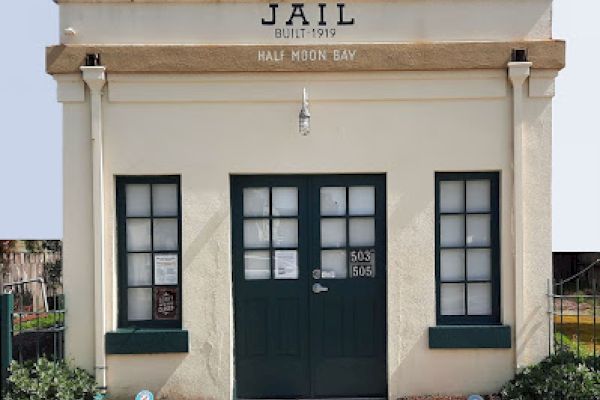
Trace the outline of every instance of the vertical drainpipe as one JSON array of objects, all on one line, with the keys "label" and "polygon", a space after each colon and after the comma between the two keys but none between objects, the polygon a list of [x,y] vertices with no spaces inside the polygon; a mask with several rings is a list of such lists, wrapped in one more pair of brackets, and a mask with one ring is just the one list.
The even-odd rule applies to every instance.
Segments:
[{"label": "vertical drainpipe", "polygon": [[524,129],[523,106],[523,86],[530,74],[532,63],[524,61],[508,62],[508,75],[513,87],[513,172],[513,215],[514,241],[515,305],[515,366],[517,371],[523,367],[524,313],[524,207],[525,202],[524,195],[525,180],[524,167],[524,145],[523,141]]},{"label": "vertical drainpipe", "polygon": [[104,392],[106,388],[106,361],[104,337],[106,330],[105,305],[104,235],[104,193],[103,170],[103,146],[102,123],[102,90],[106,82],[105,66],[81,66],[83,79],[89,88],[91,115],[92,185],[93,190],[92,203],[93,213],[94,259],[95,339],[95,376],[100,389]]}]

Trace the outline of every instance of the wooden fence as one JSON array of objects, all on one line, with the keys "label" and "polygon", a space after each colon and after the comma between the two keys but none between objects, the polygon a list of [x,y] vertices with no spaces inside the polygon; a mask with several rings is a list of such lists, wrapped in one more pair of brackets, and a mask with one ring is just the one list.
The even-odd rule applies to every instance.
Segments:
[{"label": "wooden fence", "polygon": [[[41,252],[37,253],[19,252],[11,252],[7,253],[2,253],[0,259],[0,287],[15,293],[15,305],[17,309],[32,308],[26,311],[37,311],[44,307],[47,303],[47,297],[55,296],[62,294],[62,275],[60,265],[62,260],[60,252]],[[20,282],[29,282],[29,283],[12,286],[8,285]]]}]

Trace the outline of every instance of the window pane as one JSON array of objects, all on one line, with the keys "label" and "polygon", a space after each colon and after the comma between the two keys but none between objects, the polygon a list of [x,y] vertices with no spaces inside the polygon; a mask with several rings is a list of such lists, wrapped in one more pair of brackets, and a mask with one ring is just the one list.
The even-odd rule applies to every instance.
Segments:
[{"label": "window pane", "polygon": [[442,181],[440,184],[440,194],[439,198],[440,204],[440,212],[444,213],[459,212],[464,212],[464,181]]},{"label": "window pane", "polygon": [[350,246],[374,246],[375,242],[375,222],[374,218],[351,218],[349,224]]},{"label": "window pane", "polygon": [[340,247],[346,245],[346,219],[321,219],[321,245],[324,247]]},{"label": "window pane", "polygon": [[270,279],[270,260],[269,251],[246,251],[244,254],[244,262],[245,280],[253,280]]},{"label": "window pane", "polygon": [[491,280],[491,249],[468,249],[467,252],[467,268],[468,280]]},{"label": "window pane", "polygon": [[441,246],[445,247],[464,246],[464,218],[462,215],[452,216],[447,216],[441,216],[440,221],[440,240]]},{"label": "window pane", "polygon": [[128,285],[131,286],[152,285],[152,261],[151,254],[147,253],[135,253],[133,254],[128,254]]},{"label": "window pane", "polygon": [[467,211],[472,212],[489,212],[491,207],[490,198],[491,194],[490,187],[490,180],[477,180],[475,181],[468,181],[466,189],[467,189]]},{"label": "window pane", "polygon": [[174,250],[178,250],[178,223],[177,219],[154,219],[153,222],[153,242],[155,251]]},{"label": "window pane", "polygon": [[260,248],[269,247],[270,238],[269,219],[259,219],[255,220],[244,220],[244,245],[247,249],[249,247],[253,247]]},{"label": "window pane", "polygon": [[321,252],[321,277],[324,279],[341,279],[347,277],[347,269],[346,250],[325,250]]},{"label": "window pane", "polygon": [[375,214],[375,189],[372,185],[368,187],[349,187],[349,211],[350,215],[371,215]]},{"label": "window pane", "polygon": [[129,217],[140,217],[150,216],[150,185],[144,184],[126,184],[126,215]]},{"label": "window pane", "polygon": [[464,249],[453,249],[451,250],[441,250],[440,259],[440,273],[442,281],[457,281],[464,280],[465,266],[464,264],[465,260]]},{"label": "window pane", "polygon": [[272,215],[277,216],[294,216],[298,215],[298,189],[294,187],[287,188],[272,188],[272,196],[273,206]]},{"label": "window pane", "polygon": [[464,294],[465,288],[464,284],[442,284],[440,293],[441,301],[441,315],[465,315],[465,303],[464,299],[465,293]]},{"label": "window pane", "polygon": [[298,243],[298,219],[273,219],[272,225],[273,233],[273,247],[297,247]]},{"label": "window pane", "polygon": [[468,285],[468,315],[491,315],[492,311],[491,288],[491,283],[473,283]]},{"label": "window pane", "polygon": [[275,250],[274,253],[274,279],[298,279],[299,274],[298,269],[298,255],[296,250]]},{"label": "window pane", "polygon": [[490,215],[467,215],[467,246],[490,246]]},{"label": "window pane", "polygon": [[320,195],[321,215],[325,216],[340,215],[345,215],[346,211],[346,187],[324,187],[320,189]]},{"label": "window pane", "polygon": [[151,232],[150,219],[127,219],[127,251],[151,251]]},{"label": "window pane", "polygon": [[269,216],[269,188],[244,188],[243,191],[243,202],[244,216]]},{"label": "window pane", "polygon": [[130,288],[128,291],[128,320],[133,321],[148,320],[152,319],[152,288]]},{"label": "window pane", "polygon": [[177,184],[156,184],[152,186],[152,196],[153,216],[178,216],[178,199]]}]

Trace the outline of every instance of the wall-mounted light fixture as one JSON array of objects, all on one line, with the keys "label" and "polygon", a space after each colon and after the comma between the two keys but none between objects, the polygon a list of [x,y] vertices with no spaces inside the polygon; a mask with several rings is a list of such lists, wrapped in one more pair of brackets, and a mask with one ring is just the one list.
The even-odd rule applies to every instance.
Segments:
[{"label": "wall-mounted light fixture", "polygon": [[308,97],[306,87],[303,90],[303,101],[301,109],[299,115],[299,133],[304,136],[308,135],[310,132],[310,114],[308,102]]}]

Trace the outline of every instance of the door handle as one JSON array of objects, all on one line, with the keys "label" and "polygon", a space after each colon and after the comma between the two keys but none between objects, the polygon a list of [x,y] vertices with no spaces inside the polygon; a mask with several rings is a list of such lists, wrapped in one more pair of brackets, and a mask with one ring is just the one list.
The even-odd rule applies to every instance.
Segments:
[{"label": "door handle", "polygon": [[330,289],[324,286],[319,283],[315,283],[312,285],[312,289],[313,293],[320,294],[318,293],[326,292]]}]

